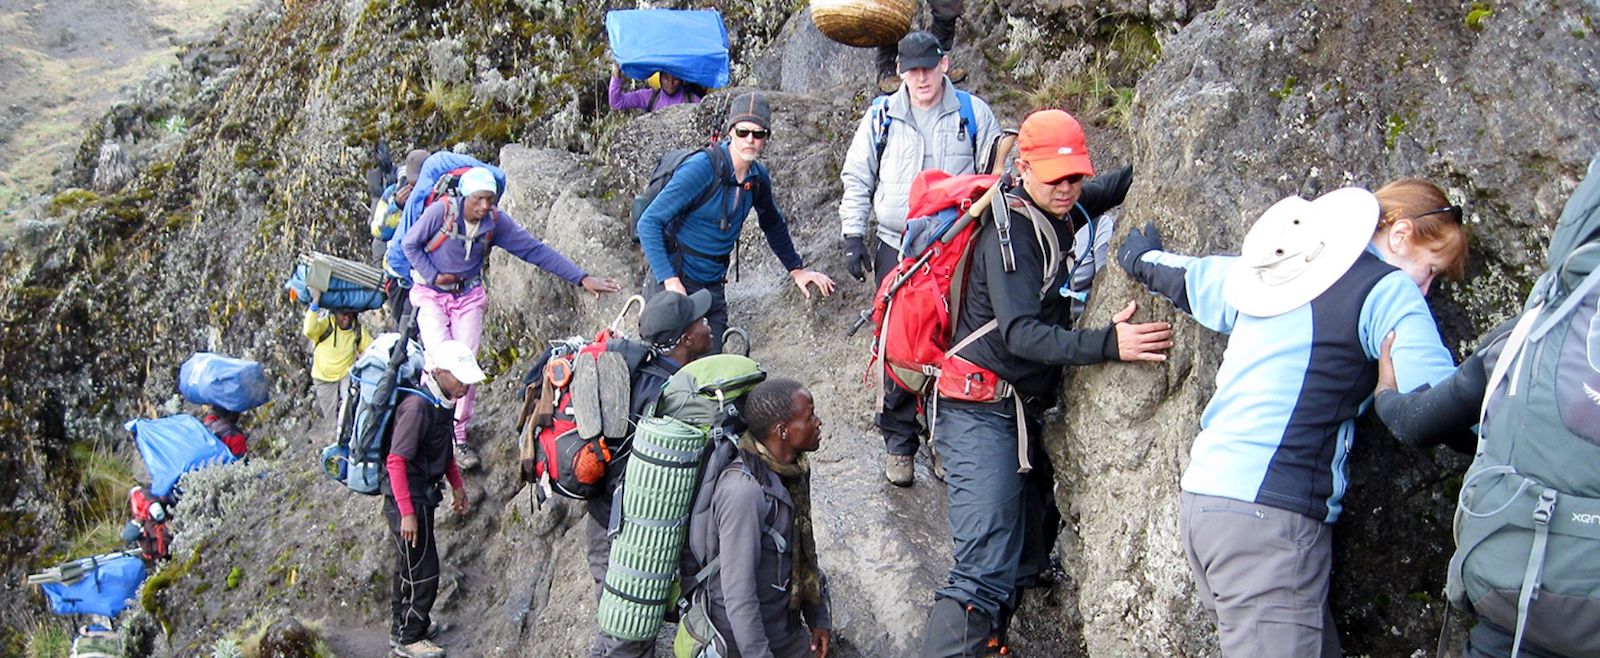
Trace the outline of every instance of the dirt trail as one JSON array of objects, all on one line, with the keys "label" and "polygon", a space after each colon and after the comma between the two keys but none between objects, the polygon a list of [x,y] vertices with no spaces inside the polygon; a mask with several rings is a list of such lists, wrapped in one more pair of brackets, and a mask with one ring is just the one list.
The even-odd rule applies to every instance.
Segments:
[{"label": "dirt trail", "polygon": [[51,172],[81,143],[86,123],[102,113],[150,71],[171,63],[180,43],[210,33],[238,9],[257,5],[256,0],[0,0],[0,173],[0,236],[9,232],[16,219],[13,211],[26,199],[47,189]]}]

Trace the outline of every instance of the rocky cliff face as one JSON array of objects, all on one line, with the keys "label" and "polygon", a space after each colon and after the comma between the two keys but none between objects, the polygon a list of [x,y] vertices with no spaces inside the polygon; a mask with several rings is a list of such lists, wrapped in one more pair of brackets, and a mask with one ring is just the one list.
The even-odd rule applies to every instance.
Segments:
[{"label": "rocky cliff face", "polygon": [[[371,2],[290,3],[234,24],[210,46],[191,52],[170,88],[190,127],[179,143],[137,162],[137,177],[118,194],[64,193],[6,257],[0,498],[4,555],[55,552],[85,514],[83,471],[70,446],[93,441],[134,459],[114,427],[130,416],[172,409],[174,364],[201,348],[261,359],[276,376],[273,405],[254,414],[255,459],[187,480],[176,559],[150,586],[133,626],[168,638],[149,644],[156,653],[186,655],[287,614],[318,622],[339,655],[381,655],[390,557],[375,501],[346,494],[314,470],[326,431],[301,419],[309,397],[297,314],[276,291],[292,257],[303,250],[364,254],[365,171],[373,143],[463,148],[506,167],[513,185],[505,209],[591,271],[636,284],[643,265],[623,226],[627,203],[660,153],[718,130],[728,94],[641,117],[597,116],[596,84],[605,74],[601,2]],[[1270,3],[1071,3],[1016,0],[970,5],[956,57],[1009,126],[1038,104],[1059,103],[1094,120],[1090,140],[1100,167],[1132,162],[1138,175],[1121,223],[1158,222],[1175,251],[1232,251],[1255,216],[1276,198],[1418,174],[1437,180],[1468,207],[1475,254],[1471,279],[1434,295],[1448,343],[1461,347],[1511,309],[1535,272],[1547,230],[1599,140],[1593,133],[1600,93],[1593,5],[1476,8],[1399,2],[1352,8]],[[827,43],[792,2],[721,3],[737,46],[735,79],[774,91],[775,138],[764,155],[802,255],[844,284],[836,298],[802,300],[754,230],[747,232],[729,302],[767,368],[810,383],[829,434],[816,460],[818,546],[834,587],[839,655],[914,655],[927,605],[950,560],[942,488],[919,460],[918,485],[903,491],[881,483],[879,444],[860,382],[867,340],[840,338],[869,292],[843,275],[834,214],[843,149],[865,102],[872,54]],[[1224,342],[1178,319],[1179,345],[1164,366],[1107,366],[1077,370],[1047,441],[1058,466],[1057,498],[1070,521],[1060,540],[1064,578],[1031,594],[1012,634],[1020,655],[1207,655],[1216,652],[1176,541],[1176,487]],[[547,338],[594,332],[621,308],[621,298],[592,299],[501,253],[492,263],[483,361],[495,379],[483,387],[474,438],[485,447],[486,469],[470,479],[476,514],[440,522],[446,564],[440,611],[454,655],[583,655],[592,629],[594,593],[582,560],[582,508],[560,499],[535,509],[514,476],[516,381]],[[1336,567],[1335,605],[1349,652],[1401,656],[1432,641],[1459,458],[1396,449],[1377,427],[1364,427]],[[1098,323],[1130,296],[1148,305],[1143,317],[1172,316],[1113,268],[1102,276],[1087,322]],[[134,105],[107,117],[112,129],[86,143],[77,173],[87,186],[100,145],[148,124]],[[21,619],[28,597],[6,596],[6,619]]]},{"label": "rocky cliff face", "polygon": [[[1250,223],[1271,203],[1288,194],[1312,195],[1350,184],[1373,188],[1397,176],[1420,176],[1436,181],[1467,208],[1473,260],[1469,280],[1437,290],[1432,301],[1447,344],[1468,350],[1478,334],[1514,312],[1539,269],[1550,225],[1600,142],[1594,132],[1600,41],[1588,26],[1593,6],[1496,7],[1490,16],[1434,3],[1377,3],[1363,6],[1228,2],[1202,14],[1163,44],[1162,60],[1141,80],[1131,128],[1137,177],[1125,214],[1126,223],[1156,222],[1172,250],[1188,253],[1235,252]],[[1086,643],[1092,655],[1206,655],[1216,649],[1198,608],[1177,535],[1177,484],[1226,340],[1185,319],[1175,319],[1177,346],[1164,366],[1107,366],[1082,370],[1066,391],[1065,418],[1051,452],[1067,466],[1057,496],[1076,522],[1066,538],[1081,588]],[[1348,654],[1403,655],[1431,646],[1438,629],[1451,514],[1465,460],[1446,451],[1421,453],[1397,446],[1374,422],[1362,425],[1353,454],[1351,494],[1336,533],[1333,604]],[[1118,270],[1102,274],[1089,321],[1103,321],[1129,297],[1148,305],[1150,318],[1172,318],[1169,304],[1149,297]]]}]

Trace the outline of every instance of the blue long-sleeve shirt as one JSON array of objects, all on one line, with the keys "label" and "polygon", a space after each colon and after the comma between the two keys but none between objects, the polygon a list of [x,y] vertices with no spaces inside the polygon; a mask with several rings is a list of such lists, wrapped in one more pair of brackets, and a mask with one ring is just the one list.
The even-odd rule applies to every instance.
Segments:
[{"label": "blue long-sleeve shirt", "polygon": [[[476,234],[472,239],[458,238],[447,239],[437,250],[428,253],[427,246],[439,233],[447,212],[454,201],[436,203],[428,208],[400,242],[412,269],[413,279],[430,284],[439,273],[456,274],[463,282],[479,277],[490,247],[498,247],[518,258],[542,268],[575,285],[580,285],[586,273],[562,254],[531,235],[506,213],[494,208],[485,215]],[[454,234],[464,233],[465,221],[458,213]]]},{"label": "blue long-sleeve shirt", "polygon": [[[639,218],[637,229],[645,255],[656,281],[664,281],[675,276],[704,284],[720,283],[726,275],[728,256],[734,250],[743,224],[752,208],[756,211],[759,224],[773,252],[788,270],[801,269],[805,263],[795,249],[784,218],[774,202],[770,175],[760,162],[753,163],[743,180],[734,180],[732,171],[719,179],[708,154],[701,152],[686,159]],[[703,189],[712,184],[719,187],[702,205],[688,211],[673,233],[676,249],[669,248],[668,239],[673,222]],[[720,144],[722,161],[729,162],[728,143]],[[674,264],[673,253],[681,255],[681,267]],[[723,231],[724,215],[729,227]]]},{"label": "blue long-sleeve shirt", "polygon": [[1246,501],[1293,511],[1331,524],[1337,519],[1348,482],[1346,464],[1353,443],[1354,419],[1368,407],[1376,381],[1376,361],[1386,336],[1393,330],[1397,337],[1391,349],[1399,390],[1408,391],[1440,382],[1455,369],[1420,290],[1407,274],[1387,264],[1370,247],[1331,288],[1309,303],[1281,315],[1265,318],[1242,314],[1223,299],[1223,282],[1236,257],[1216,256],[1198,258],[1156,251],[1146,253],[1135,267],[1135,277],[1209,329],[1231,335],[1216,380],[1216,390],[1206,407],[1181,484],[1184,491]]},{"label": "blue long-sleeve shirt", "polygon": [[480,161],[470,156],[447,151],[432,153],[425,161],[419,172],[418,181],[405,201],[401,218],[389,242],[386,259],[389,269],[403,280],[409,280],[411,266],[402,245],[403,239],[428,207],[426,201],[440,176],[452,170],[464,167],[483,167],[491,171],[503,193],[506,186],[505,174],[500,168]]}]

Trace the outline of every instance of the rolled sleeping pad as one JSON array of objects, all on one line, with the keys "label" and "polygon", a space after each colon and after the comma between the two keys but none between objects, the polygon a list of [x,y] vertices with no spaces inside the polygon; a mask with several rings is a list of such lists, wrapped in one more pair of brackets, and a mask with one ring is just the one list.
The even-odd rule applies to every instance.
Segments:
[{"label": "rolled sleeping pad", "polygon": [[622,640],[645,641],[655,639],[668,605],[673,604],[671,593],[677,577],[687,524],[699,476],[698,468],[707,440],[707,433],[674,418],[650,418],[640,420],[624,476],[621,531],[612,543],[609,565],[598,609],[599,628],[608,635]]}]

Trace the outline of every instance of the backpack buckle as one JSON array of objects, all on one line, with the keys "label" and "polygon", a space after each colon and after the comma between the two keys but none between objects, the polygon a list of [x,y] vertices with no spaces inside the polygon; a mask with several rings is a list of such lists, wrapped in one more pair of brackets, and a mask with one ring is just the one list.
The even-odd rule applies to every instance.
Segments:
[{"label": "backpack buckle", "polygon": [[1548,525],[1552,516],[1556,498],[1555,490],[1547,488],[1542,492],[1533,512],[1533,520],[1538,525]]}]

